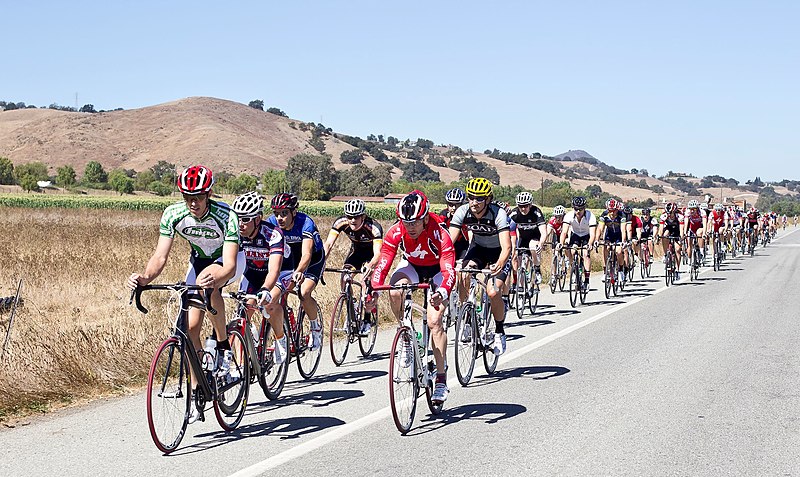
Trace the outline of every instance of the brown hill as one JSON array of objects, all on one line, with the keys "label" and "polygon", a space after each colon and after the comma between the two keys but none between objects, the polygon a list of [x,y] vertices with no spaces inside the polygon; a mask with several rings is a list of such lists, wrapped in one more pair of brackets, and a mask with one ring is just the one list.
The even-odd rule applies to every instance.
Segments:
[{"label": "brown hill", "polygon": [[[70,164],[80,173],[89,161],[98,161],[108,170],[119,168],[145,170],[162,159],[175,164],[180,168],[193,163],[205,164],[216,170],[259,174],[268,169],[283,169],[290,157],[301,152],[317,153],[309,143],[311,132],[303,122],[264,112],[236,102],[206,97],[193,97],[145,108],[89,114],[42,109],[26,109],[0,112],[0,156],[8,157],[16,164],[38,161],[46,163],[54,174],[57,167]],[[523,186],[530,189],[538,189],[543,180],[561,181],[565,179],[549,173],[517,164],[504,162],[478,153],[474,157],[495,167],[500,175],[502,184]],[[649,190],[602,182],[592,175],[598,171],[596,166],[583,163],[558,162],[566,168],[580,167],[583,172],[581,178],[570,181],[575,188],[584,188],[592,184],[600,184],[603,190],[627,200],[660,197]],[[338,170],[352,167],[341,163],[339,157],[340,153],[355,147],[327,134],[323,141]],[[431,166],[445,182],[457,179],[459,172],[445,167]],[[675,191],[668,183],[644,176],[648,184],[660,183],[666,192],[661,197],[674,195]],[[365,156],[365,165],[374,166],[379,163],[370,156]],[[404,153],[386,152],[390,156],[406,161]],[[402,173],[395,167],[394,176],[399,177]]]}]

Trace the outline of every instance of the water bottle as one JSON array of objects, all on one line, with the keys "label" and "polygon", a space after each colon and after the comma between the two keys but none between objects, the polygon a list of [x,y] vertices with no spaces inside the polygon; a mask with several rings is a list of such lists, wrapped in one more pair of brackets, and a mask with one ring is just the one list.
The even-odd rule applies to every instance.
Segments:
[{"label": "water bottle", "polygon": [[202,368],[208,371],[213,371],[215,367],[216,361],[216,349],[217,341],[212,337],[210,336],[206,339],[204,348]]},{"label": "water bottle", "polygon": [[424,358],[425,346],[425,344],[423,340],[423,336],[421,332],[417,331],[416,334],[417,341],[419,349],[419,352],[420,356]]},{"label": "water bottle", "polygon": [[254,342],[256,346],[258,345],[259,337],[258,330],[255,325],[251,323],[250,326],[251,333],[253,337]]},{"label": "water bottle", "polygon": [[481,314],[482,312],[482,302],[478,302],[477,304],[476,302],[475,310],[477,314]]}]

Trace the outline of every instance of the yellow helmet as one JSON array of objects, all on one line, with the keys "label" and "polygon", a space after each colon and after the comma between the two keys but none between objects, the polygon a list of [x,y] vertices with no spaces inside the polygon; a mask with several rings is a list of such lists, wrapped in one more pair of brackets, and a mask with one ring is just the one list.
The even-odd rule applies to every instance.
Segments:
[{"label": "yellow helmet", "polygon": [[493,187],[492,183],[488,180],[484,178],[478,177],[479,178],[474,178],[469,181],[466,187],[466,193],[473,196],[480,197],[489,197],[492,193]]}]

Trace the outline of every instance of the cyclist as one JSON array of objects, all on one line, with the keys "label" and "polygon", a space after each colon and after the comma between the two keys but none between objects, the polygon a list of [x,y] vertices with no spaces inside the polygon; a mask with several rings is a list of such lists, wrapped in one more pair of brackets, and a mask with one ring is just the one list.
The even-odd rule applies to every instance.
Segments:
[{"label": "cyclist", "polygon": [[[466,189],[468,203],[458,208],[453,216],[449,229],[450,238],[456,240],[461,234],[461,227],[465,226],[472,234],[469,248],[463,260],[467,268],[489,268],[492,272],[493,286],[487,287],[491,310],[495,321],[495,340],[493,350],[496,355],[502,355],[506,350],[506,336],[504,332],[506,305],[502,299],[503,284],[510,270],[510,260],[512,248],[508,216],[502,208],[493,202],[493,187],[490,181],[484,178],[473,178],[468,183]],[[469,279],[462,279],[459,284],[459,294],[462,301],[466,298]]]},{"label": "cyclist", "polygon": [[785,230],[787,226],[788,218],[786,214],[783,214],[781,218],[781,220],[782,228]]},{"label": "cyclist", "polygon": [[[735,233],[737,243],[741,244],[742,236],[742,214],[740,208],[737,206],[729,208],[729,220],[728,239],[729,246],[732,245],[732,239]],[[728,248],[732,250],[732,246]]]},{"label": "cyclist", "polygon": [[751,207],[748,212],[745,218],[746,225],[747,229],[747,239],[749,247],[755,247],[757,243],[758,239],[759,225],[759,213],[755,207]]},{"label": "cyclist", "polygon": [[[702,250],[704,250],[704,228],[706,220],[706,214],[700,209],[700,205],[697,200],[691,199],[687,205],[687,210],[683,226],[684,235],[687,235],[690,230],[693,235],[697,237],[697,242],[701,255],[701,260],[704,259]],[[688,250],[689,254],[690,263],[692,263],[694,250],[690,249]]]},{"label": "cyclist", "polygon": [[[643,222],[641,218],[634,214],[632,206],[628,205],[623,207],[624,218],[627,222],[627,235],[630,245],[636,257],[640,255],[640,243],[642,239],[643,226]],[[627,271],[630,271],[635,265],[635,263],[629,263],[633,259],[628,256],[628,254],[625,254],[626,263],[625,264]]]},{"label": "cyclist", "polygon": [[321,278],[325,263],[325,250],[317,226],[309,216],[297,210],[299,205],[297,196],[287,193],[278,193],[271,200],[271,207],[273,214],[268,218],[268,222],[281,228],[284,234],[286,243],[290,249],[291,260],[283,260],[282,269],[293,271],[290,286],[298,286],[303,308],[309,316],[312,338],[311,349],[315,350],[322,345],[322,327],[316,303],[312,296],[313,291]]},{"label": "cyclist", "polygon": [[[567,268],[569,271],[573,258],[573,252],[571,247],[576,246],[580,247],[587,246],[583,253],[584,263],[585,267],[584,272],[584,287],[588,289],[591,266],[591,257],[590,250],[594,245],[594,239],[596,235],[597,224],[597,220],[593,213],[586,209],[586,198],[581,196],[577,196],[572,198],[572,204],[573,210],[566,214],[563,221],[564,225],[560,238],[560,246],[567,245],[566,251],[568,263]],[[569,239],[567,243],[567,236]]]},{"label": "cyclist", "polygon": [[[466,194],[461,188],[454,188],[447,191],[445,197],[447,208],[441,211],[439,215],[443,218],[442,225],[448,230],[450,221],[456,209],[466,203]],[[466,229],[462,229],[462,234],[457,241],[453,243],[455,251],[456,260],[461,260],[466,253],[469,243],[468,234]]]},{"label": "cyclist", "polygon": [[683,227],[684,219],[683,215],[679,213],[678,204],[671,202],[665,205],[665,212],[660,216],[659,223],[659,230],[658,234],[661,238],[662,246],[664,253],[664,262],[666,262],[666,256],[669,245],[669,238],[675,238],[680,240],[675,242],[676,264],[676,279],[680,280],[680,269],[681,261],[676,257],[680,257],[681,249],[681,245],[684,235],[684,231]]},{"label": "cyclist", "polygon": [[556,205],[553,210],[552,216],[546,225],[546,232],[544,240],[541,242],[546,243],[550,242],[552,249],[556,250],[556,246],[559,242],[563,227],[566,213],[565,207],[561,205]]},{"label": "cyclist", "polygon": [[[333,224],[324,245],[325,256],[329,256],[331,249],[341,233],[345,233],[350,240],[351,246],[343,266],[362,271],[362,280],[366,284],[378,261],[383,240],[383,229],[378,222],[366,214],[366,205],[362,199],[352,199],[344,204],[344,215],[336,219]],[[377,317],[373,316],[376,296],[368,294],[365,301],[365,313],[360,333],[365,336],[369,333],[371,327],[377,325]]]},{"label": "cyclist", "polygon": [[[211,304],[218,312],[210,317],[216,338],[217,360],[216,365],[217,371],[221,376],[228,373],[231,356],[230,345],[227,338],[224,301],[221,295],[221,289],[238,278],[243,272],[245,265],[244,255],[239,252],[239,237],[238,218],[226,203],[211,199],[213,192],[214,179],[211,169],[201,165],[195,165],[184,170],[177,178],[177,186],[184,199],[167,207],[162,214],[159,229],[160,235],[154,252],[147,264],[143,273],[132,273],[125,284],[132,290],[150,283],[160,275],[166,264],[176,234],[186,239],[191,247],[188,272],[184,281],[188,284],[201,286],[206,289],[212,289]],[[202,350],[200,335],[205,312],[199,292],[190,297],[191,307],[188,311],[188,334],[197,350]],[[200,415],[195,406],[191,406],[190,423],[196,422]],[[199,378],[192,376],[193,383]]]},{"label": "cyclist", "polygon": [[[507,304],[509,292],[513,293],[515,292],[515,288],[512,283],[512,279],[516,276],[519,264],[516,247],[517,237],[517,225],[513,220],[509,218],[509,231],[511,242],[511,249],[510,262],[512,267],[513,273],[509,273],[506,279],[503,291],[503,299]],[[506,212],[507,216],[510,215],[511,211],[509,204],[503,201],[494,201],[494,203],[500,207]]]},{"label": "cyclist", "polygon": [[[639,242],[643,241],[652,240],[657,229],[658,225],[658,220],[651,216],[651,209],[647,207],[641,209],[641,215],[640,219],[642,224],[641,229],[641,233],[639,236]],[[650,254],[652,257],[653,249],[650,246]],[[641,244],[639,244],[639,251],[641,251]]]},{"label": "cyclist", "polygon": [[[380,256],[371,280],[372,287],[383,284],[388,274],[389,268],[398,251],[402,251],[403,259],[399,262],[390,279],[390,284],[417,283],[429,280],[436,289],[431,293],[427,309],[427,318],[432,340],[437,373],[432,401],[439,403],[446,401],[449,391],[446,381],[446,359],[447,337],[442,322],[442,318],[447,300],[455,283],[455,262],[454,249],[449,234],[443,230],[440,224],[441,218],[436,214],[430,212],[427,198],[422,192],[415,190],[401,199],[397,206],[396,214],[399,220],[388,229],[380,251]],[[389,295],[392,310],[399,322],[402,318],[403,292],[392,290]],[[413,355],[410,341],[404,345],[401,361],[405,367],[411,366]]]},{"label": "cyclist", "polygon": [[534,252],[532,258],[533,260],[536,283],[541,283],[541,243],[542,239],[546,234],[546,219],[541,209],[533,204],[533,197],[530,192],[524,191],[516,195],[516,207],[511,213],[510,217],[517,225],[518,242],[516,245],[520,253],[524,253],[528,254]]},{"label": "cyclist", "polygon": [[707,222],[705,229],[710,231],[712,233],[711,240],[715,234],[719,235],[721,243],[726,235],[726,230],[728,229],[730,220],[723,204],[718,203],[713,206],[712,212],[708,215]]},{"label": "cyclist", "polygon": [[627,240],[627,222],[623,214],[620,209],[621,202],[614,199],[608,199],[605,204],[606,210],[602,213],[598,222],[596,241],[605,243],[603,249],[604,281],[606,271],[605,266],[611,246],[614,245],[614,252],[617,257],[617,262],[620,267],[618,273],[620,282],[624,281],[624,261],[622,243]]}]

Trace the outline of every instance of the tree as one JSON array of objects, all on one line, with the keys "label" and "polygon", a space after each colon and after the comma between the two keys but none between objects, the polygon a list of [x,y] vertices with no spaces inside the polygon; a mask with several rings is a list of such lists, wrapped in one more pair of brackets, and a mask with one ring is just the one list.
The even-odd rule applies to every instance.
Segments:
[{"label": "tree", "polygon": [[423,149],[429,149],[433,147],[434,145],[433,141],[427,139],[419,138],[418,138],[416,142],[416,146]]},{"label": "tree", "polygon": [[57,168],[56,184],[63,187],[69,187],[75,185],[77,181],[76,178],[76,173],[74,169],[71,165],[68,165]]},{"label": "tree", "polygon": [[93,104],[86,104],[80,108],[79,112],[86,113],[95,113],[97,112],[94,107]]},{"label": "tree", "polygon": [[392,136],[388,136],[387,141],[386,141],[388,146],[391,148],[395,148],[399,142],[400,141],[396,138]]},{"label": "tree", "polygon": [[21,186],[26,191],[39,191],[38,181],[45,181],[49,179],[48,175],[47,166],[40,162],[31,162],[14,167],[14,176],[15,182]]},{"label": "tree", "polygon": [[384,136],[380,134],[377,137],[377,141],[380,143],[384,143]]},{"label": "tree", "polygon": [[304,200],[319,200],[321,197],[321,187],[319,181],[314,179],[304,178],[300,182],[299,197]]},{"label": "tree", "polygon": [[0,157],[0,184],[9,185],[14,183],[14,165],[9,159],[4,157]]},{"label": "tree", "polygon": [[156,180],[161,181],[168,185],[172,185],[176,183],[176,166],[173,164],[163,160],[157,161],[159,162],[150,168]]},{"label": "tree", "polygon": [[263,100],[259,99],[251,101],[250,101],[248,105],[249,107],[263,111],[264,109],[264,104]]},{"label": "tree", "polygon": [[134,180],[127,175],[126,171],[118,169],[111,172],[108,177],[108,182],[112,189],[120,194],[131,194],[134,190]]},{"label": "tree", "polygon": [[592,185],[587,186],[585,190],[586,194],[590,197],[596,198],[600,196],[603,192],[601,187],[600,186],[596,184],[592,184]]},{"label": "tree", "polygon": [[343,151],[340,155],[340,161],[345,164],[354,164],[361,163],[363,159],[360,149],[355,149],[353,150]]},{"label": "tree", "polygon": [[17,182],[23,189],[24,191],[31,192],[31,191],[36,192],[41,191],[38,185],[38,181],[33,176],[29,175],[23,175]]},{"label": "tree", "polygon": [[228,180],[226,187],[229,192],[233,194],[240,194],[255,190],[257,185],[257,178],[249,174],[243,173],[232,179]]},{"label": "tree", "polygon": [[266,195],[273,195],[279,193],[289,191],[289,187],[284,170],[268,170],[262,175],[261,179],[262,193]]},{"label": "tree", "polygon": [[337,193],[341,195],[366,196],[383,196],[391,190],[391,167],[387,165],[380,165],[372,169],[363,164],[357,164],[345,173],[341,175],[338,188]]},{"label": "tree", "polygon": [[301,184],[302,178],[314,178],[319,182],[321,190],[320,193],[320,198],[327,201],[336,191],[338,184],[338,176],[333,166],[331,156],[326,154],[315,155],[303,153],[294,156],[289,159],[285,172],[291,191],[299,191]]},{"label": "tree", "polygon": [[369,141],[375,142],[377,139],[375,135],[373,134],[369,134],[366,139]]},{"label": "tree", "polygon": [[414,161],[401,164],[400,168],[403,172],[402,178],[410,182],[423,181],[440,181],[439,173],[434,171],[426,164],[420,161]]},{"label": "tree", "polygon": [[160,196],[166,196],[171,194],[173,189],[172,187],[160,181],[154,181],[149,184],[147,190],[153,193]]},{"label": "tree", "polygon": [[83,182],[89,184],[106,183],[108,179],[108,176],[103,167],[99,162],[95,161],[90,161],[85,167],[83,178]]},{"label": "tree", "polygon": [[315,136],[310,140],[308,141],[311,146],[316,150],[319,152],[323,153],[325,150],[325,145],[321,138],[319,136]]},{"label": "tree", "polygon": [[156,181],[155,175],[152,170],[148,169],[137,174],[134,180],[134,189],[136,190],[145,191],[149,190],[149,187],[152,182]]},{"label": "tree", "polygon": [[274,107],[271,107],[266,110],[266,112],[279,116],[284,117],[288,117],[288,115],[284,112],[278,108]]}]

